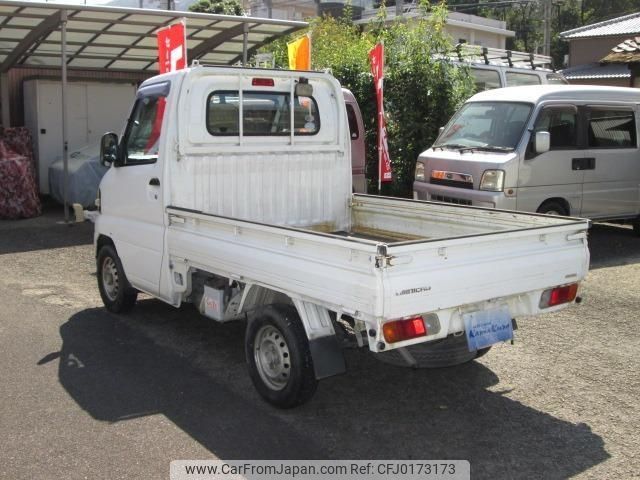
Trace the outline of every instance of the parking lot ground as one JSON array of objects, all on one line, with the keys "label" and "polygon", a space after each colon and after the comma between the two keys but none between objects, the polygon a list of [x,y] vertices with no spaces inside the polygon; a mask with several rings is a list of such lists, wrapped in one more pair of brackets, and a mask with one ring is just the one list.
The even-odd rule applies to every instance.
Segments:
[{"label": "parking lot ground", "polygon": [[168,478],[169,461],[177,459],[469,459],[474,479],[551,478],[640,478],[640,337],[638,331],[640,296],[640,242],[627,227],[596,225],[591,232],[592,270],[582,288],[583,303],[557,313],[519,320],[515,345],[499,345],[480,360],[456,367],[436,370],[414,370],[382,364],[366,351],[347,350],[348,373],[322,381],[313,401],[295,410],[279,411],[265,404],[252,388],[244,363],[243,324],[221,325],[200,317],[190,305],[178,310],[144,296],[129,316],[111,315],[103,309],[97,292],[91,224],[60,225],[61,212],[54,208],[38,219],[0,223],[0,432],[0,479],[107,479]]}]

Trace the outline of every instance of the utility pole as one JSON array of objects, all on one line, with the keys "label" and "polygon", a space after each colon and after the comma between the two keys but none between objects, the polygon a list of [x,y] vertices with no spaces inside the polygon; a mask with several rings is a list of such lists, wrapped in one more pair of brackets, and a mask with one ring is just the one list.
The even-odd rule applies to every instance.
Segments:
[{"label": "utility pole", "polygon": [[272,0],[265,0],[264,3],[267,9],[267,16],[268,18],[272,18],[273,11],[272,10]]},{"label": "utility pole", "polygon": [[395,3],[395,17],[398,18],[403,16],[403,0],[396,0]]},{"label": "utility pole", "polygon": [[543,54],[545,55],[550,56],[551,52],[551,31],[552,9],[552,0],[542,0],[543,4],[544,31],[544,43]]}]

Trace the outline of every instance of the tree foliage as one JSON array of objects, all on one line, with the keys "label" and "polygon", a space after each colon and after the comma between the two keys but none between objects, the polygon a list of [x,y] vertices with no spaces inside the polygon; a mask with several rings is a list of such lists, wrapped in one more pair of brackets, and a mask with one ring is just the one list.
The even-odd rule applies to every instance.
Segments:
[{"label": "tree foliage", "polygon": [[200,0],[189,6],[189,11],[202,13],[219,14],[241,16],[245,15],[245,12],[240,1],[238,0]]},{"label": "tree foliage", "polygon": [[[506,3],[499,0],[449,0],[450,9],[506,21],[508,29],[514,30],[516,34],[515,38],[508,40],[507,47],[516,50],[538,53],[543,46],[544,29],[543,2],[527,0]],[[572,1],[553,1],[551,24],[551,54],[555,67],[559,68],[563,66],[564,55],[568,52],[568,43],[560,38],[560,33],[571,29],[628,14],[640,10],[640,0],[582,0]],[[496,3],[495,7],[491,7],[490,3]],[[469,4],[479,4],[474,6]]]},{"label": "tree foliage", "polygon": [[[411,195],[415,165],[418,155],[432,144],[438,133],[439,127],[445,124],[462,102],[473,93],[473,83],[466,69],[454,67],[442,54],[452,50],[452,41],[444,31],[447,10],[443,4],[429,9],[424,18],[409,22],[386,22],[384,10],[364,32],[352,23],[349,16],[339,19],[328,17],[313,20],[309,28],[312,40],[312,65],[314,69],[330,69],[335,77],[356,96],[365,121],[365,139],[367,147],[367,175],[371,192],[375,192],[378,174],[377,161],[377,122],[375,93],[368,56],[369,50],[379,41],[385,41],[385,111],[387,119],[389,149],[393,168],[394,182],[383,186],[383,194],[405,196]],[[263,50],[273,53],[277,67],[287,68],[286,43],[293,38],[278,40]]]}]

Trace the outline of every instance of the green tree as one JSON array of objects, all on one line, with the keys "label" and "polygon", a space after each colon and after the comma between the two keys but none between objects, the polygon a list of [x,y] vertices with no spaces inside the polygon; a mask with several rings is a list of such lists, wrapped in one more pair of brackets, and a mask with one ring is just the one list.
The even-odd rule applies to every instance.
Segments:
[{"label": "green tree", "polygon": [[[317,69],[329,69],[342,85],[353,92],[363,113],[367,151],[367,176],[370,183],[370,191],[374,193],[377,183],[377,121],[375,93],[368,56],[369,50],[379,41],[385,41],[385,111],[387,119],[389,149],[393,167],[394,183],[383,185],[383,195],[411,196],[415,165],[418,155],[433,143],[440,127],[446,123],[461,103],[473,93],[473,83],[466,69],[456,67],[443,57],[453,49],[453,43],[444,30],[447,10],[444,4],[432,8],[425,5],[425,17],[408,22],[394,22],[387,24],[384,10],[363,32],[347,17],[340,19],[329,17],[312,20],[309,29],[312,39],[312,68]],[[273,53],[276,65],[281,68],[288,68],[286,43],[299,37],[299,33],[292,38],[280,39],[262,50]]]},{"label": "green tree", "polygon": [[202,13],[219,14],[241,16],[245,15],[245,12],[240,1],[238,0],[198,0],[197,2],[189,6],[189,11]]}]

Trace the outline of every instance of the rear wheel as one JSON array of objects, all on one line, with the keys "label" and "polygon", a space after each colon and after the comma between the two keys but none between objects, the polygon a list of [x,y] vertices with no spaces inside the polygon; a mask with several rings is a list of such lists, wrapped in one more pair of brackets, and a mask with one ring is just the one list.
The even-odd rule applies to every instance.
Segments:
[{"label": "rear wheel", "polygon": [[109,245],[105,245],[100,249],[97,259],[97,272],[98,284],[101,297],[106,308],[110,311],[116,313],[124,313],[130,311],[133,307],[137,299],[137,291],[131,287],[127,279],[121,262],[114,248]]},{"label": "rear wheel", "polygon": [[312,358],[306,333],[295,308],[289,305],[271,305],[264,308],[260,315],[251,319],[247,327],[245,342],[246,357],[250,376],[257,391],[266,401],[279,408],[290,408],[303,404],[312,398],[317,387]]},{"label": "rear wheel", "polygon": [[545,202],[538,208],[537,213],[560,216],[568,216],[569,214],[565,205],[558,201],[551,200],[546,202]]}]

